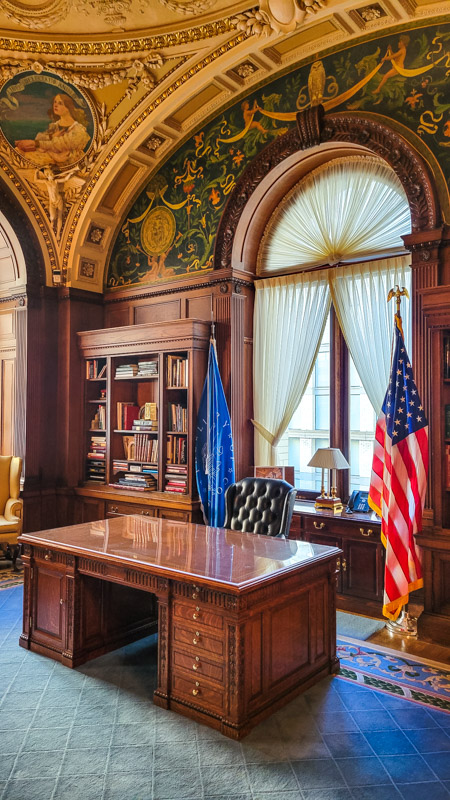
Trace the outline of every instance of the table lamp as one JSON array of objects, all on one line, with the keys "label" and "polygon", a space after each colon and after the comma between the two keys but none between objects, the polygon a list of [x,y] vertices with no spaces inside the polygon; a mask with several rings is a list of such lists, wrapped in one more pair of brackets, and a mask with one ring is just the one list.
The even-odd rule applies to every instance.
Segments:
[{"label": "table lamp", "polygon": [[[335,514],[343,511],[343,504],[340,498],[336,497],[336,487],[333,480],[333,470],[350,468],[350,466],[339,448],[318,448],[314,455],[307,466],[318,467],[322,468],[321,489],[321,495],[315,499],[315,508],[324,508],[332,510]],[[325,469],[329,470],[328,479],[328,493],[325,492],[324,473]]]}]

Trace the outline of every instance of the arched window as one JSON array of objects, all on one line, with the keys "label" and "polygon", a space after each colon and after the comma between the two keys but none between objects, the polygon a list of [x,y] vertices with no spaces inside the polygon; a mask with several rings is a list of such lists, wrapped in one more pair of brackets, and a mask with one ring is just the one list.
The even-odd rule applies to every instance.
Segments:
[{"label": "arched window", "polygon": [[[271,216],[259,249],[257,271],[264,280],[256,282],[254,355],[255,417],[255,463],[294,464],[299,489],[316,491],[316,477],[306,465],[318,446],[340,446],[351,463],[351,476],[346,476],[347,488],[368,488],[375,418],[380,409],[388,381],[393,310],[386,305],[388,291],[395,282],[410,288],[409,258],[401,237],[411,231],[409,206],[401,183],[391,168],[378,157],[360,155],[335,159],[310,172],[293,188]],[[407,338],[409,333],[409,309],[404,312]],[[259,392],[257,386],[271,385],[271,392]]]}]

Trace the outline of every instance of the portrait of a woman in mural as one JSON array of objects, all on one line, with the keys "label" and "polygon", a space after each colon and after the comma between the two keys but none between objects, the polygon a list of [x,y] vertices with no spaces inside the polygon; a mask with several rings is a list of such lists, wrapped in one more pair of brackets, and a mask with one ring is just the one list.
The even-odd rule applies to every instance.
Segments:
[{"label": "portrait of a woman in mural", "polygon": [[51,166],[57,169],[64,169],[78,163],[88,152],[94,132],[95,122],[89,103],[79,90],[50,73],[22,73],[5,83],[0,92],[0,127],[3,135],[11,146],[27,160],[36,166]]}]

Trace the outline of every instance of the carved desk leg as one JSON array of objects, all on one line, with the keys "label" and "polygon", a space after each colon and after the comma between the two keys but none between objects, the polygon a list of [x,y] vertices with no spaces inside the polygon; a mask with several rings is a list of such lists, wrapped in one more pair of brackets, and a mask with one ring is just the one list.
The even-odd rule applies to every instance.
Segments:
[{"label": "carved desk leg", "polygon": [[166,709],[169,709],[169,697],[170,675],[169,671],[170,657],[170,624],[171,604],[170,595],[169,582],[159,578],[158,583],[158,657],[157,688],[153,695],[153,700],[155,704]]}]

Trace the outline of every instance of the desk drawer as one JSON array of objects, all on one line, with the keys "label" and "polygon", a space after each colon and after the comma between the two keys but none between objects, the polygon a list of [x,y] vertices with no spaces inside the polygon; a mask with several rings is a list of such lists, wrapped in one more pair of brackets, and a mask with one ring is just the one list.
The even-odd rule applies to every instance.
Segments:
[{"label": "desk drawer", "polygon": [[152,517],[155,516],[155,509],[151,507],[144,507],[141,505],[116,501],[108,501],[106,504],[106,509],[107,515],[140,515],[148,517],[148,516]]},{"label": "desk drawer", "polygon": [[207,607],[198,605],[194,602],[188,604],[179,602],[175,602],[173,606],[173,614],[175,619],[191,621],[193,625],[197,625],[200,627],[206,626],[222,631],[224,623],[222,616],[209,610]]},{"label": "desk drawer", "polygon": [[331,534],[341,536],[343,532],[344,528],[342,520],[338,519],[328,518],[314,519],[310,517],[304,517],[304,530],[309,534],[314,534],[319,533],[323,535]]},{"label": "desk drawer", "polygon": [[222,686],[224,679],[224,665],[212,662],[201,656],[193,655],[180,651],[175,650],[173,653],[173,672],[179,672],[179,670],[187,670],[191,675],[193,680],[198,680],[202,677],[206,677],[210,680],[217,682]]},{"label": "desk drawer", "polygon": [[177,674],[173,674],[171,681],[172,694],[180,697],[202,707],[220,712],[224,711],[224,691],[213,687],[207,684],[200,678],[187,679]]},{"label": "desk drawer", "polygon": [[195,628],[189,628],[184,625],[180,625],[174,624],[173,629],[173,640],[175,645],[179,645],[189,649],[190,653],[195,655],[199,651],[204,651],[214,655],[223,659],[225,654],[224,641],[219,638],[215,638],[206,631]]}]

